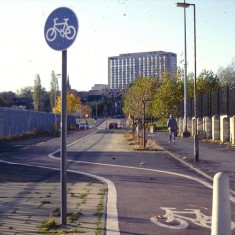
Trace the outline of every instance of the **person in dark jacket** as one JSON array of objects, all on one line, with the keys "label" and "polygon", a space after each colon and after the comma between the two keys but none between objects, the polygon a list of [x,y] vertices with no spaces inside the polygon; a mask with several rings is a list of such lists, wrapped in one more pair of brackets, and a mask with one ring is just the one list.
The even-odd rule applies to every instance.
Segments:
[{"label": "person in dark jacket", "polygon": [[167,126],[169,131],[169,142],[173,141],[173,143],[175,143],[175,139],[177,131],[178,131],[178,127],[175,117],[171,114],[167,122]]}]

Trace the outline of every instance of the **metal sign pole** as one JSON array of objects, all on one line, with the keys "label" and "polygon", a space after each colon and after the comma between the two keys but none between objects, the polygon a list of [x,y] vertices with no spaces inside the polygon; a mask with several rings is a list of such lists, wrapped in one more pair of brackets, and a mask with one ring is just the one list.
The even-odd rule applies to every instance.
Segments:
[{"label": "metal sign pole", "polygon": [[61,215],[62,225],[67,225],[67,155],[66,148],[67,126],[67,48],[72,45],[72,44],[76,38],[78,30],[78,21],[75,13],[70,9],[65,7],[61,7],[54,10],[48,17],[45,24],[44,29],[44,33],[45,39],[48,45],[53,49],[58,51],[62,51],[62,79],[61,110],[61,151],[60,155],[61,159],[61,173],[60,177],[61,183]]},{"label": "metal sign pole", "polygon": [[67,127],[67,50],[63,50],[65,51],[62,51],[62,85],[61,106],[61,215],[62,225],[66,225],[67,223],[67,156],[66,147]]}]

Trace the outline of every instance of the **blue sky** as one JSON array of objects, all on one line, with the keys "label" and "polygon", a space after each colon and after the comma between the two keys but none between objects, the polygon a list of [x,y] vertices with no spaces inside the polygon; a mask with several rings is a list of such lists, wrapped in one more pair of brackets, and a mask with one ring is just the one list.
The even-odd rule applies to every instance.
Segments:
[{"label": "blue sky", "polygon": [[[1,70],[0,77],[1,84],[0,91],[15,91],[27,86],[33,86],[36,73],[40,75],[42,86],[49,91],[52,69],[57,74],[61,74],[61,52],[52,50],[46,42],[44,36],[44,25],[51,12],[59,7],[68,7],[76,13],[79,23],[79,31],[76,39],[72,46],[68,48],[68,73],[72,89],[87,91],[95,84],[108,84],[108,57],[126,53],[162,50],[177,53],[179,67],[184,65],[179,63],[184,57],[184,21],[183,8],[176,8],[176,0],[0,0],[0,29],[1,33],[0,42],[0,66]],[[187,2],[196,4],[197,48],[197,71],[198,75],[203,69],[211,70],[216,73],[220,65],[226,67],[235,55],[235,45],[234,41],[235,35],[235,0],[195,0]],[[188,72],[194,72],[193,27],[193,7],[187,8],[187,48]]]}]

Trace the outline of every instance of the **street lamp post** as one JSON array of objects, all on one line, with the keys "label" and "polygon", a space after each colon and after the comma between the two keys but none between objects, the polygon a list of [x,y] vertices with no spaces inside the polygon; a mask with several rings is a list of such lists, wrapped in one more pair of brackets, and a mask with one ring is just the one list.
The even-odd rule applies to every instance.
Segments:
[{"label": "street lamp post", "polygon": [[[193,6],[194,10],[194,119],[195,117],[194,128],[195,131],[194,136],[194,159],[196,162],[199,161],[199,150],[197,125],[197,109],[196,92],[196,83],[197,79],[196,66],[196,8],[195,4],[193,4],[185,3],[185,0],[184,3],[177,3],[177,7],[183,7],[184,9],[184,10],[190,6]],[[186,37],[185,40],[186,42]]]},{"label": "street lamp post", "polygon": [[196,63],[197,59],[196,61],[196,8],[195,4],[190,4],[193,6],[194,10],[194,70],[195,68],[194,77],[194,107],[195,127],[194,146],[194,157],[195,161],[199,161],[199,148],[198,141],[197,124],[197,109],[196,92],[196,82],[197,78]]},{"label": "street lamp post", "polygon": [[184,47],[185,55],[184,74],[184,113],[183,130],[183,137],[188,137],[189,135],[188,129],[187,126],[187,122],[188,114],[187,116],[188,110],[188,97],[187,80],[187,39],[186,34],[187,36],[186,29],[186,8],[190,6],[186,3],[185,4],[185,0],[184,1],[184,3],[176,3],[177,5],[177,7],[183,7],[184,9]]}]

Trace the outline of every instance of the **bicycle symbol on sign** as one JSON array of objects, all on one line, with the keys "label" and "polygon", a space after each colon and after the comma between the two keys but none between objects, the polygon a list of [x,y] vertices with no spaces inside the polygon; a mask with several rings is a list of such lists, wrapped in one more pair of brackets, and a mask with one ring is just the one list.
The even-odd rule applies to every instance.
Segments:
[{"label": "bicycle symbol on sign", "polygon": [[[176,208],[160,207],[162,209],[166,211],[165,215],[159,216],[155,216],[150,218],[151,222],[160,226],[163,227],[174,229],[183,229],[187,228],[189,224],[188,224],[187,220],[190,221],[195,224],[210,229],[212,220],[211,216],[207,216],[202,213],[199,209],[186,209],[183,211],[177,211]],[[231,221],[231,229],[235,229],[235,223]],[[188,215],[190,216],[185,216]]]},{"label": "bicycle symbol on sign", "polygon": [[70,25],[68,25],[68,20],[70,19],[66,18],[65,17],[64,22],[58,23],[58,18],[55,18],[53,19],[54,23],[53,27],[49,28],[46,33],[46,39],[51,42],[54,41],[57,36],[57,33],[59,33],[61,37],[65,38],[69,40],[71,40],[75,37],[76,33],[76,30],[74,26]]}]

